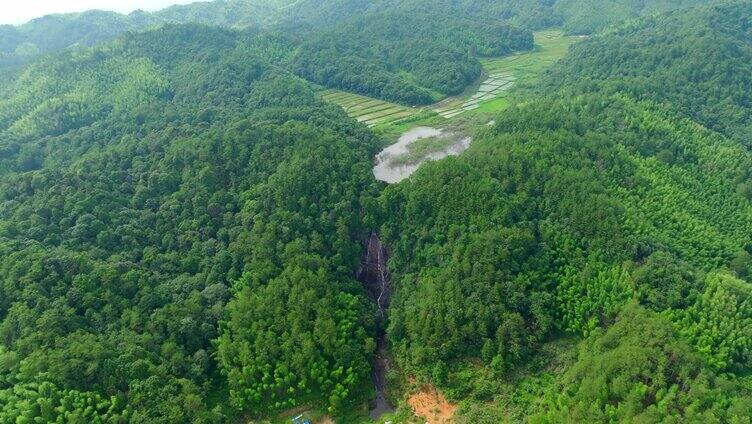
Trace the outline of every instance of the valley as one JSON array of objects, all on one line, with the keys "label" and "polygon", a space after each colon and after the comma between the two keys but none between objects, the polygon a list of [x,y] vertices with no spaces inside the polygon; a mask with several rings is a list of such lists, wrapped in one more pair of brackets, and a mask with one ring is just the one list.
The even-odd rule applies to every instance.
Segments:
[{"label": "valley", "polygon": [[0,25],[0,423],[249,424],[749,423],[752,414],[752,0],[521,0],[220,0],[123,14],[101,11],[45,16],[22,25]]},{"label": "valley", "polygon": [[[418,114],[429,115],[434,112],[451,123],[451,119],[472,111],[483,114],[492,114],[504,109],[510,104],[510,99],[519,96],[513,89],[516,83],[525,87],[531,84],[551,65],[565,55],[570,45],[583,38],[578,36],[568,36],[558,30],[547,30],[534,33],[534,49],[530,52],[518,53],[503,57],[482,59],[483,73],[479,80],[467,87],[461,95],[449,97],[431,105],[410,108],[364,96],[337,90],[324,90],[320,94],[324,100],[340,105],[352,117],[378,130],[384,130],[388,127],[410,121]],[[416,120],[413,125],[420,125],[422,120]]]},{"label": "valley", "polygon": [[[519,53],[506,57],[482,60],[484,71],[480,82],[468,87],[463,95],[448,98],[430,106],[412,109],[366,97],[337,91],[328,90],[321,93],[322,98],[326,101],[338,104],[352,117],[385,134],[394,134],[397,129],[402,132],[395,143],[385,148],[375,159],[374,174],[377,180],[392,183],[402,181],[418,169],[423,162],[460,154],[469,147],[472,140],[471,134],[486,123],[482,120],[487,116],[492,116],[507,107],[513,101],[519,101],[525,92],[525,88],[531,86],[549,66],[564,57],[570,45],[583,37],[565,36],[563,32],[556,30],[549,30],[535,33],[535,49],[528,53]],[[441,130],[423,125],[441,125]],[[463,120],[458,122],[454,119],[466,113]],[[519,78],[520,90],[513,90]]]},{"label": "valley", "polygon": [[325,101],[337,104],[342,107],[349,116],[366,125],[371,126],[382,124],[386,124],[413,116],[420,111],[416,109],[355,94],[332,89],[321,91],[319,94]]}]

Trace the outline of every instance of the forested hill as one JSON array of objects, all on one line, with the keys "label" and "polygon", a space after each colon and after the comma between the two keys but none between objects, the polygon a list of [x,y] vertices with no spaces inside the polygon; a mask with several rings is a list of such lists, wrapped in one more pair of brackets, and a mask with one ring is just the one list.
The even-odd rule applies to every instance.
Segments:
[{"label": "forested hill", "polygon": [[710,7],[703,7],[684,13],[667,14],[644,20],[593,38],[574,47],[566,60],[552,70],[547,80],[550,86],[565,87],[570,93],[608,91],[621,91],[635,97],[660,102],[707,126],[752,146],[752,38],[750,31],[752,24],[748,17],[752,12],[752,5],[748,2],[733,2]]},{"label": "forested hill", "polygon": [[500,56],[533,48],[533,37],[530,31],[517,28],[501,22],[482,18],[465,18],[440,13],[397,10],[370,14],[345,21],[331,30],[322,30],[309,35],[296,52],[290,68],[297,74],[319,84],[406,104],[428,104],[450,95],[457,94],[481,76],[481,67],[477,57]]},{"label": "forested hill", "polygon": [[[320,102],[305,82],[270,68],[258,40],[227,31],[197,26],[170,26],[158,31],[131,35],[108,47],[52,58],[32,66],[0,101],[1,120],[0,213],[0,422],[224,422],[227,406],[259,414],[312,401],[335,412],[367,392],[373,348],[371,310],[353,276],[359,258],[360,212],[376,186],[369,169],[376,139],[337,108]],[[211,392],[224,402],[208,404]]]},{"label": "forested hill", "polygon": [[552,5],[553,13],[561,19],[562,27],[568,32],[578,34],[590,34],[630,19],[647,16],[670,11],[683,9],[711,2],[707,0],[557,0]]},{"label": "forested hill", "polygon": [[58,15],[42,18],[20,27],[3,27],[4,36],[0,51],[0,65],[12,69],[45,52],[60,50],[73,44],[92,45],[114,38],[123,31],[155,27],[166,22],[193,22],[246,29],[264,26],[285,40],[285,45],[279,44],[270,58],[277,67],[289,70],[309,80],[328,87],[337,88],[405,104],[427,104],[460,92],[481,75],[479,56],[499,56],[515,51],[532,49],[533,43],[532,32],[506,23],[502,20],[483,17],[479,13],[466,17],[455,15],[446,7],[432,13],[414,6],[390,7],[381,11],[356,14],[357,5],[348,5],[330,25],[320,20],[304,26],[294,16],[275,18],[274,10],[283,11],[284,2],[267,3],[248,0],[226,2],[198,3],[186,6],[176,6],[154,14],[136,13],[127,16],[103,12],[91,12],[78,15]]},{"label": "forested hill", "polygon": [[56,51],[73,46],[91,46],[112,40],[125,32],[142,30],[169,23],[198,23],[233,28],[245,28],[258,26],[273,21],[279,9],[290,4],[292,0],[221,0],[193,3],[186,5],[176,5],[154,13],[135,11],[127,15],[96,10],[80,13],[48,15],[19,26],[0,25],[0,68],[26,63],[42,54]]},{"label": "forested hill", "polygon": [[[752,414],[752,355],[752,174],[752,154],[738,138],[746,129],[713,131],[711,124],[736,124],[722,113],[742,118],[750,115],[743,97],[750,87],[743,72],[752,10],[747,1],[675,13],[631,25],[575,47],[571,56],[551,73],[537,96],[497,115],[493,128],[479,130],[472,146],[462,156],[424,165],[405,182],[387,187],[380,197],[381,236],[392,249],[391,270],[395,288],[388,332],[396,361],[404,372],[437,384],[450,399],[462,404],[455,418],[458,423],[538,422],[746,422]],[[698,105],[717,114],[712,121],[688,108]],[[585,337],[576,347],[567,346],[569,334]]]},{"label": "forested hill", "polygon": [[707,0],[610,0],[606,1],[578,0],[466,0],[460,1],[438,0],[346,0],[215,0],[175,6],[153,13],[137,11],[127,15],[101,11],[47,16],[33,20],[21,26],[0,25],[0,72],[5,68],[14,69],[44,54],[73,46],[90,46],[111,40],[127,31],[138,31],[169,23],[199,23],[231,28],[276,27],[286,32],[310,34],[321,29],[327,31],[354,18],[370,16],[378,23],[380,14],[387,10],[407,16],[422,16],[429,11],[442,15],[464,18],[463,25],[471,25],[476,21],[497,21],[528,29],[539,29],[559,26],[572,33],[588,34],[631,18],[705,3]]},{"label": "forested hill", "polygon": [[[441,393],[455,423],[749,423],[752,419],[752,153],[749,148],[752,0],[739,0],[647,17],[597,33],[580,43],[539,81],[510,94],[499,114],[478,109],[456,119],[427,113],[371,130],[323,100],[321,84],[406,103],[423,103],[460,91],[483,72],[479,59],[533,48],[531,29],[580,22],[596,32],[620,15],[635,16],[691,5],[682,1],[415,1],[384,0],[379,11],[362,2],[303,0],[295,3],[266,2],[281,17],[269,28],[237,30],[221,26],[246,26],[244,15],[217,11],[242,2],[218,2],[167,10],[178,20],[202,20],[216,25],[170,23],[119,35],[105,44],[51,52],[0,83],[0,423],[189,423],[282,422],[303,411],[341,423],[374,424],[368,416],[376,351],[387,365],[388,395],[398,409],[380,421],[419,423],[409,403],[411,395]],[[400,184],[384,185],[373,179],[374,156],[388,141],[384,135],[427,122],[450,131],[473,131],[471,147],[459,156],[427,162]],[[391,305],[383,318],[357,278],[365,239],[382,241],[387,255]],[[322,5],[294,31],[284,31],[297,14]],[[528,54],[500,59],[537,67]],[[79,33],[96,43],[99,27]]]},{"label": "forested hill", "polygon": [[431,11],[465,16],[471,18],[492,18],[505,21],[524,28],[537,29],[553,27],[561,27],[573,34],[589,34],[630,19],[707,3],[710,0],[506,0],[310,0],[300,0],[280,9],[279,20],[291,29],[298,25],[319,26],[332,24],[355,15],[361,15],[388,10]]}]

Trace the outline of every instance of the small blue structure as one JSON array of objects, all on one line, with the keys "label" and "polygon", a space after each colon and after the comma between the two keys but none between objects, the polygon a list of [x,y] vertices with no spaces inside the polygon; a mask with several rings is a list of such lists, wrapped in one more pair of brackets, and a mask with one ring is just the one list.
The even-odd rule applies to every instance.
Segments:
[{"label": "small blue structure", "polygon": [[292,423],[295,424],[312,424],[312,423],[311,419],[306,416],[302,414],[292,418]]}]

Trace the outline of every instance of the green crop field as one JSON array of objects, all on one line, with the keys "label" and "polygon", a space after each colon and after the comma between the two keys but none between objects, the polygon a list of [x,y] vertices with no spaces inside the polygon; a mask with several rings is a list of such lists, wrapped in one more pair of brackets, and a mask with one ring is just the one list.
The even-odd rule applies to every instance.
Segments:
[{"label": "green crop field", "polygon": [[558,30],[549,30],[535,33],[535,49],[531,51],[498,58],[489,58],[481,59],[481,63],[484,69],[484,76],[479,84],[472,90],[470,95],[465,95],[447,99],[433,106],[433,110],[443,117],[449,119],[453,118],[467,112],[474,111],[484,113],[497,111],[506,108],[510,103],[508,99],[515,91],[511,89],[521,86],[526,86],[535,81],[542,72],[566,54],[570,45],[581,38],[569,36]]},{"label": "green crop field", "polygon": [[448,98],[427,108],[412,108],[348,92],[332,89],[321,91],[320,95],[324,100],[339,105],[352,117],[370,126],[390,126],[415,116],[422,110],[429,110],[446,119],[451,119],[467,112],[482,113],[492,113],[506,108],[510,103],[510,96],[519,91],[513,89],[526,86],[535,81],[542,72],[566,54],[570,45],[581,37],[566,36],[563,32],[556,30],[540,31],[535,34],[535,49],[531,51],[498,58],[480,59],[484,69],[484,77],[474,86],[469,87],[463,95]]},{"label": "green crop field", "polygon": [[481,60],[484,70],[490,74],[495,74],[507,72],[513,74],[517,79],[518,83],[524,83],[534,81],[542,72],[564,56],[567,52],[570,45],[582,38],[577,36],[566,36],[563,32],[556,30],[549,30],[535,33],[535,42],[536,46],[533,51],[499,58],[490,58]]},{"label": "green crop field", "polygon": [[352,117],[370,126],[394,122],[411,116],[419,112],[420,109],[412,108],[360,95],[332,89],[320,92],[321,97],[328,102],[334,103],[340,106]]}]

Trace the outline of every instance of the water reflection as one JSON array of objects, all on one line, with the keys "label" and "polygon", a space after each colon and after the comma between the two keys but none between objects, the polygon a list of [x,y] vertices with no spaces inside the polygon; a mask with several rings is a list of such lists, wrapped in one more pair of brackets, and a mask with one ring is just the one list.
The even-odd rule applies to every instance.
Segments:
[{"label": "water reflection", "polygon": [[[376,165],[373,170],[375,179],[389,183],[397,183],[408,177],[419,168],[422,163],[429,160],[438,160],[451,155],[458,155],[464,151],[470,146],[472,138],[430,127],[415,127],[404,133],[396,143],[386,148],[376,156]],[[393,162],[398,158],[409,153],[408,146],[418,140],[431,137],[440,137],[455,138],[457,139],[440,150],[428,153],[417,161],[405,164],[401,163],[397,164]]]}]

